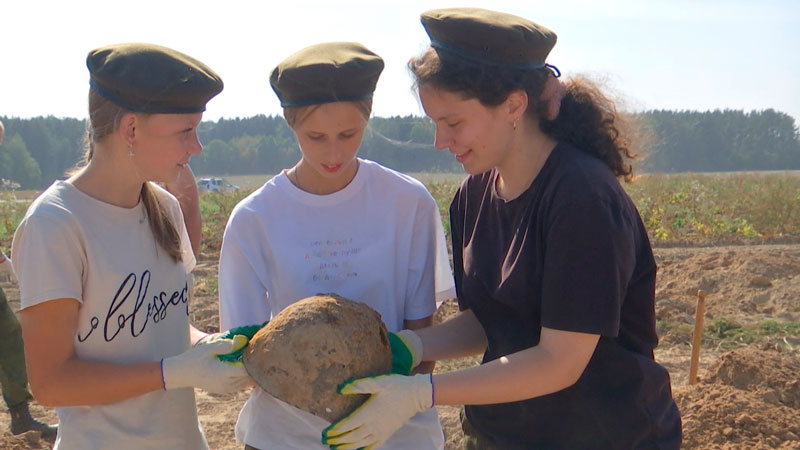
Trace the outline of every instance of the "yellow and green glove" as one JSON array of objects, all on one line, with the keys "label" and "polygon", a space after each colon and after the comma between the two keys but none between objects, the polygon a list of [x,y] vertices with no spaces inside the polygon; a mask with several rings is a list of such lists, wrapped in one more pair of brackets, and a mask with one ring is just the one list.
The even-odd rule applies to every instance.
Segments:
[{"label": "yellow and green glove", "polygon": [[391,374],[348,381],[339,387],[339,392],[344,395],[355,394],[372,394],[368,400],[346,417],[323,430],[322,435],[322,443],[335,450],[352,450],[359,449],[372,450],[381,446],[414,415],[432,407],[434,403],[434,388],[431,374],[421,374],[410,376]]},{"label": "yellow and green glove", "polygon": [[412,330],[405,329],[395,333],[389,332],[389,341],[392,353],[392,367],[391,374],[409,375],[414,368],[418,366],[421,362],[423,351],[423,345],[419,336]]},{"label": "yellow and green glove", "polygon": [[[207,335],[196,342],[194,346],[205,345],[219,340],[230,339],[237,335],[245,336],[248,342],[260,328],[262,328],[267,322],[260,324],[256,324],[233,328],[226,331]],[[242,356],[243,351],[247,344],[229,353],[217,355],[217,359],[226,363],[239,365],[243,365]]]}]

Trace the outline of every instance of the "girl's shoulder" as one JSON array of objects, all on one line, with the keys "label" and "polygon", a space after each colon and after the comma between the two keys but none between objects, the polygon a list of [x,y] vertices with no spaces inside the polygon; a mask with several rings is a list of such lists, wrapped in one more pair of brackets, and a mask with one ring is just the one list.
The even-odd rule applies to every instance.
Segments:
[{"label": "girl's shoulder", "polygon": [[150,187],[161,204],[167,212],[172,223],[176,226],[184,222],[183,213],[179,201],[173,194],[157,183],[149,183]]},{"label": "girl's shoulder", "polygon": [[273,177],[240,200],[233,208],[232,214],[238,213],[249,210],[258,210],[265,205],[269,205],[272,201],[285,200],[287,192],[292,188],[291,183],[284,171]]},{"label": "girl's shoulder", "polygon": [[493,169],[479,174],[467,175],[461,182],[453,197],[452,204],[458,205],[468,201],[480,201],[489,193],[490,185],[494,181],[496,174],[496,169]]},{"label": "girl's shoulder", "polygon": [[261,186],[241,199],[232,209],[226,225],[226,230],[233,228],[242,228],[249,229],[257,227],[262,222],[285,216],[288,212],[297,207],[296,197],[298,192],[292,192],[295,189],[285,172],[281,172],[273,177]]},{"label": "girl's shoulder", "polygon": [[19,255],[26,252],[22,248],[35,242],[39,244],[44,242],[51,247],[67,245],[71,242],[76,242],[75,238],[81,234],[80,217],[87,215],[87,210],[83,208],[82,193],[69,183],[57,180],[37,197],[31,204],[25,214],[16,227],[12,244],[12,254]]},{"label": "girl's shoulder", "polygon": [[548,171],[543,176],[547,178],[545,182],[547,190],[554,194],[560,194],[569,198],[576,198],[588,196],[615,197],[624,191],[619,181],[605,163],[599,159],[569,144],[559,143],[547,165]]},{"label": "girl's shoulder", "polygon": [[175,196],[160,185],[156,183],[151,182],[149,185],[160,201],[170,206],[179,205],[179,202]]},{"label": "girl's shoulder", "polygon": [[22,221],[27,222],[32,220],[67,221],[76,213],[79,208],[79,200],[80,192],[72,185],[64,181],[57,180],[52,184],[31,202]]},{"label": "girl's shoulder", "polygon": [[407,193],[409,195],[415,195],[425,197],[431,196],[426,186],[419,180],[410,175],[392,169],[370,160],[363,159],[359,159],[359,171],[364,170],[365,180],[370,189],[379,189],[385,192],[391,192],[397,194]]}]

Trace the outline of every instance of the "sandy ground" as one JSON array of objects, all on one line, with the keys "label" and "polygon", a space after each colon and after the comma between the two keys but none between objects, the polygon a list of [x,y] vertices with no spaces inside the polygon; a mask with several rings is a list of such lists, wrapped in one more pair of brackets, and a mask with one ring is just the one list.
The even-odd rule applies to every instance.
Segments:
[{"label": "sandy ground", "polygon": [[[687,385],[691,349],[687,339],[665,336],[656,352],[656,359],[670,371],[674,393],[684,421],[684,449],[800,449],[800,342],[790,337],[775,336],[772,341],[729,351],[710,346],[702,348],[699,384]],[[698,288],[707,292],[706,325],[721,317],[743,324],[753,324],[765,319],[800,321],[800,245],[690,248],[655,249],[659,270],[656,305],[658,320],[693,325]],[[212,395],[197,390],[198,411],[212,450],[242,449],[233,439],[233,429],[239,409],[248,396],[245,392],[226,396]],[[195,272],[196,296],[191,307],[192,321],[199,328],[211,331],[217,327],[217,299],[211,293],[216,282],[216,261],[202,261]],[[457,408],[443,407],[439,411],[447,439],[447,450],[460,448],[460,431]],[[50,448],[35,435],[15,437],[0,435],[0,449]],[[446,371],[478,363],[474,360],[441,361],[436,371]],[[56,422],[53,410],[33,404],[31,409],[37,417]],[[12,284],[2,282],[13,307],[18,307],[18,293]],[[9,428],[7,411],[3,403],[0,407],[0,434]],[[456,306],[449,301],[439,310],[438,319],[455,314]]]}]

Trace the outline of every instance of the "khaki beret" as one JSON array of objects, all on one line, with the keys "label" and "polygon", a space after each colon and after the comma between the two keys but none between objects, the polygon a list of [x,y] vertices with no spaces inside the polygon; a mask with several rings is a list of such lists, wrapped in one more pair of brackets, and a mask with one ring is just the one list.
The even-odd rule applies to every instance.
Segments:
[{"label": "khaki beret", "polygon": [[349,42],[333,42],[319,44],[304,48],[290,56],[278,65],[271,73],[270,82],[283,107],[296,107],[333,102],[362,100],[372,98],[379,77],[384,67],[384,63],[382,59],[359,43]]},{"label": "khaki beret", "polygon": [[448,8],[427,11],[421,15],[421,22],[431,40],[431,46],[438,52],[446,52],[474,62],[532,69],[544,67],[547,56],[555,44],[557,37],[555,33],[542,26],[523,18],[509,14],[477,8]]},{"label": "khaki beret", "polygon": [[126,43],[100,47],[89,52],[86,62],[90,73],[90,84],[100,95],[119,106],[135,112],[154,113],[195,113],[204,111],[207,102],[223,90],[223,82],[217,74],[202,62],[177,51],[164,47],[151,44],[135,43]]}]

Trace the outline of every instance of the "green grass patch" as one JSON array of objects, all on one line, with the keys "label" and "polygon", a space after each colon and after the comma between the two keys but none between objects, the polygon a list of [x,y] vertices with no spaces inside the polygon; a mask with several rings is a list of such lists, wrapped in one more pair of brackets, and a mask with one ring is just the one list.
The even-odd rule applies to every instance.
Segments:
[{"label": "green grass patch", "polygon": [[[763,343],[772,343],[790,350],[800,350],[800,348],[795,348],[787,341],[800,339],[800,322],[768,319],[754,324],[747,325],[741,324],[727,317],[717,317],[710,323],[706,323],[703,332],[702,343],[703,347],[712,347],[724,350],[729,350],[748,345]],[[657,321],[657,329],[661,346],[684,345],[691,345],[694,331],[694,325],[683,322],[669,321]]]},{"label": "green grass patch", "polygon": [[788,321],[781,321],[770,319],[759,322],[753,325],[742,325],[733,320],[723,317],[718,317],[709,325],[704,330],[703,344],[718,347],[726,350],[763,342],[772,342],[785,347],[790,347],[784,338],[800,339],[800,322]]}]

